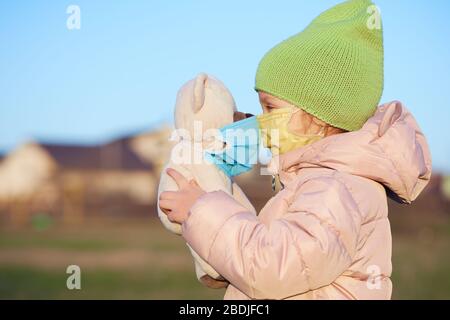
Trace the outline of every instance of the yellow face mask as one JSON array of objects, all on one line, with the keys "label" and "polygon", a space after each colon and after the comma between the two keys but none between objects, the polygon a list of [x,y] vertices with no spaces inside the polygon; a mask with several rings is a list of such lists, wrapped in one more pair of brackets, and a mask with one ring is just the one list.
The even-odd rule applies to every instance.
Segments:
[{"label": "yellow face mask", "polygon": [[323,128],[318,134],[310,135],[301,135],[289,132],[288,126],[292,116],[298,109],[294,107],[288,107],[284,108],[278,108],[266,114],[258,115],[257,118],[260,130],[261,138],[265,147],[271,149],[272,154],[275,155],[282,154],[313,143],[323,138],[325,135]]}]

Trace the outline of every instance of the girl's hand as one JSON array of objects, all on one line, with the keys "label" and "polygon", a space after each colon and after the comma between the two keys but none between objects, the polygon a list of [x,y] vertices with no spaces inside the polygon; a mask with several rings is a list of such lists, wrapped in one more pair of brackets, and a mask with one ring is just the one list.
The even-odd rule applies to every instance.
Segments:
[{"label": "girl's hand", "polygon": [[182,224],[188,217],[189,211],[198,198],[205,193],[194,180],[188,181],[184,176],[174,169],[169,168],[166,172],[169,176],[173,178],[179,187],[179,191],[165,191],[160,194],[159,203],[161,209],[167,216],[170,221]]}]

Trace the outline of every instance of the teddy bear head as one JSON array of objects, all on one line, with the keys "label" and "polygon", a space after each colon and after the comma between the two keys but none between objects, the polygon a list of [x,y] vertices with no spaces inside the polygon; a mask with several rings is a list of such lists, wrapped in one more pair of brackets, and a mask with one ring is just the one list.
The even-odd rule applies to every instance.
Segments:
[{"label": "teddy bear head", "polygon": [[189,132],[192,136],[192,140],[198,141],[202,140],[203,133],[209,129],[217,129],[233,122],[233,116],[236,110],[235,102],[230,92],[222,82],[210,75],[201,72],[197,77],[189,81],[182,86],[178,92],[175,107],[175,125],[176,129],[183,129]]}]

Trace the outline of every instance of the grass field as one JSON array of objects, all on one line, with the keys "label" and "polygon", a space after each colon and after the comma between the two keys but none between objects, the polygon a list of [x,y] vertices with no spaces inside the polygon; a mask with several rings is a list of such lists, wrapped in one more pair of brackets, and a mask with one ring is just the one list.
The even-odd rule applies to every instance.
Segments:
[{"label": "grass field", "polygon": [[[54,228],[45,231],[2,229],[0,235],[0,298],[65,299],[180,299],[222,299],[224,291],[205,288],[196,280],[192,261],[182,238],[170,234],[162,228],[158,220],[150,219],[137,221],[95,222],[79,228]],[[66,285],[66,267],[73,264],[79,265],[82,273],[81,290],[67,290]]]},{"label": "grass field", "polygon": [[[82,226],[69,228],[54,226],[44,231],[37,231],[30,228],[22,229],[0,228],[0,299],[90,299],[94,298],[103,299],[222,299],[224,291],[205,288],[198,283],[195,277],[192,260],[181,238],[170,234],[162,228],[157,219],[132,221],[93,221]],[[422,298],[427,299],[450,299],[450,224],[447,219],[439,219],[420,224],[421,228],[401,229],[394,234],[393,267],[394,299]],[[66,285],[66,267],[73,264],[79,265],[82,271],[81,290],[67,290]],[[400,222],[393,218],[393,226]]]}]

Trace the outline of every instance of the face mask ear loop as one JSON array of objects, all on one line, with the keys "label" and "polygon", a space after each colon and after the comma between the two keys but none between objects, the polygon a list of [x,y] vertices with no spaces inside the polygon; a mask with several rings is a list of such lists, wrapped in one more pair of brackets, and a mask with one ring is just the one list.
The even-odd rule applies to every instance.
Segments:
[{"label": "face mask ear loop", "polygon": [[317,135],[324,137],[326,136],[327,132],[330,127],[326,125],[325,126],[321,126],[321,128],[319,132],[318,131]]},{"label": "face mask ear loop", "polygon": [[295,135],[295,133],[290,130],[289,125],[290,125],[292,120],[294,116],[297,112],[300,112],[300,109],[296,107],[292,106],[291,105],[291,110],[288,123],[287,124],[287,129],[290,133]]},{"label": "face mask ear loop", "polygon": [[[319,132],[316,134],[310,134],[311,136],[316,135],[320,136],[325,137],[327,132],[328,128],[331,128],[327,125],[325,125],[320,127],[321,128]],[[288,124],[289,125],[291,121],[294,114],[300,111],[300,109],[296,107],[292,107],[293,109],[291,113],[290,118]],[[295,134],[296,133],[292,133],[290,129],[289,131],[293,134]]]},{"label": "face mask ear loop", "polygon": [[325,132],[325,127],[323,127],[321,126],[319,131],[317,133],[313,134],[310,135],[320,136],[324,136]]}]

